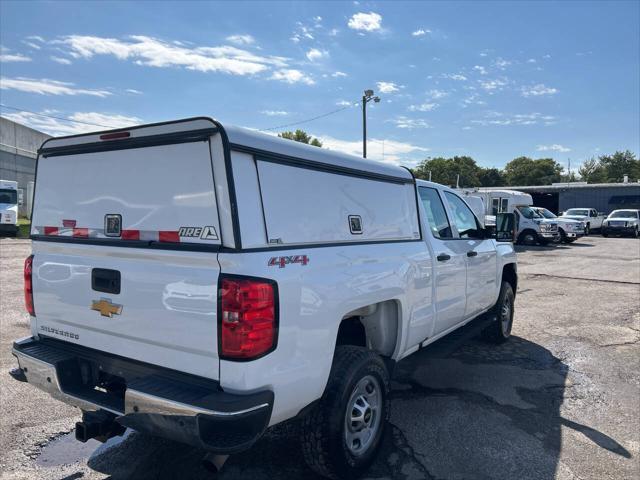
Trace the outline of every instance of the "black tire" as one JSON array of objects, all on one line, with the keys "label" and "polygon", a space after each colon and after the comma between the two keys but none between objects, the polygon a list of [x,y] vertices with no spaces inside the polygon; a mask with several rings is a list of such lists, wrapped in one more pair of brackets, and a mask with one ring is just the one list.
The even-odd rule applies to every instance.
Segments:
[{"label": "black tire", "polygon": [[603,229],[601,233],[603,237],[607,238],[609,235],[607,231]]},{"label": "black tire", "polygon": [[513,323],[514,309],[514,304],[515,296],[511,284],[505,281],[502,281],[500,292],[497,302],[493,308],[493,312],[497,317],[496,321],[493,321],[488,327],[483,330],[482,335],[483,339],[492,343],[499,344],[504,342],[510,338]]},{"label": "black tire", "polygon": [[572,238],[568,238],[566,239],[566,243],[573,243],[578,239],[574,237]]},{"label": "black tire", "polygon": [[568,243],[566,234],[563,229],[559,229],[560,240],[560,243]]},{"label": "black tire", "polygon": [[[330,374],[325,391],[319,403],[302,419],[301,430],[302,451],[307,465],[318,474],[333,479],[351,479],[359,477],[373,462],[379,449],[389,414],[389,375],[382,359],[378,354],[365,348],[352,346],[337,346]],[[351,404],[358,386],[371,378],[375,379],[380,387],[381,399],[378,409],[369,414],[369,422],[377,422],[377,429],[372,433],[367,447],[356,455],[347,445],[347,437],[349,433],[347,423],[347,415],[356,411]],[[362,418],[367,418],[365,413]]]},{"label": "black tire", "polygon": [[517,239],[517,244],[530,245],[534,245],[537,243],[538,239],[536,232],[532,230],[526,230],[521,232]]},{"label": "black tire", "polygon": [[640,233],[638,225],[637,227],[636,225],[633,235],[634,238],[638,238],[640,237]]},{"label": "black tire", "polygon": [[584,235],[587,236],[591,233],[590,225],[588,222],[585,227]]}]

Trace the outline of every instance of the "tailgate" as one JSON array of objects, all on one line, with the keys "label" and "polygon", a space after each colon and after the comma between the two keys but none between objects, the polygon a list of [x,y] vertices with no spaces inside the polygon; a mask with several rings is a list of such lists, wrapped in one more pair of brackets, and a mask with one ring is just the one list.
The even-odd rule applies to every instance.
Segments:
[{"label": "tailgate", "polygon": [[154,135],[155,143],[136,144],[133,149],[128,139],[120,149],[115,141],[105,149],[96,148],[94,143],[65,146],[67,150],[39,157],[32,223],[34,303],[38,333],[153,364],[214,379],[218,379],[217,326],[217,301],[219,224],[209,139],[169,143],[159,135]]}]

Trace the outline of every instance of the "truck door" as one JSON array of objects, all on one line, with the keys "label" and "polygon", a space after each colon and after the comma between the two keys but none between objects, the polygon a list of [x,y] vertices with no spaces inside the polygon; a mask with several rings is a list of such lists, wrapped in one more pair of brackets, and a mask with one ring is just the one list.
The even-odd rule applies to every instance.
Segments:
[{"label": "truck door", "polygon": [[497,292],[497,255],[495,245],[491,239],[485,239],[479,223],[466,203],[458,195],[445,190],[444,195],[449,208],[451,221],[457,232],[458,240],[455,248],[463,253],[466,261],[466,300],[465,317],[470,318],[489,308],[494,303]]},{"label": "truck door", "polygon": [[459,323],[464,318],[466,305],[466,252],[461,252],[457,245],[458,241],[454,239],[453,230],[449,221],[440,192],[436,188],[420,186],[419,192],[426,218],[425,222],[431,234],[425,234],[425,240],[432,245],[434,258],[435,299],[436,317],[434,335],[444,332]]}]

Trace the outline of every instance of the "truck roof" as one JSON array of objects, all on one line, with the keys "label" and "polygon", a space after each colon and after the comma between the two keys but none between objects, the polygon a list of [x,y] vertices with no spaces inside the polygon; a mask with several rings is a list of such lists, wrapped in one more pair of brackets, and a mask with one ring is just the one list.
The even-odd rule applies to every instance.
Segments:
[{"label": "truck roof", "polygon": [[[298,159],[346,168],[370,172],[409,181],[414,181],[411,172],[404,168],[362,158],[337,151],[308,145],[245,128],[225,125],[209,117],[195,117],[173,121],[70,136],[52,138],[44,142],[38,153],[46,155],[54,150],[61,150],[68,147],[86,144],[98,144],[105,141],[104,136],[125,132],[129,132],[129,136],[125,140],[129,142],[133,140],[151,136],[176,134],[182,132],[199,131],[209,129],[217,129],[225,132],[231,150],[249,150],[258,154],[262,152],[281,155],[293,160]],[[120,141],[108,139],[109,143]]]}]

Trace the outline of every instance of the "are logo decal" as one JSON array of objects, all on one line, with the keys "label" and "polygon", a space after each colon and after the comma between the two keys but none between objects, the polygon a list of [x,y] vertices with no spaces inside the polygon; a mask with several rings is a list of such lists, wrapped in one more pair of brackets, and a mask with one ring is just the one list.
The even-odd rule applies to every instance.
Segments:
[{"label": "are logo decal", "polygon": [[279,268],[283,268],[289,264],[300,264],[305,267],[309,263],[309,259],[307,255],[296,255],[292,256],[273,257],[268,261],[268,266],[276,266],[276,264]]},{"label": "are logo decal", "polygon": [[204,227],[180,227],[178,233],[179,237],[194,238],[199,238],[203,240],[218,240],[219,238],[215,227],[211,226],[206,226]]}]

